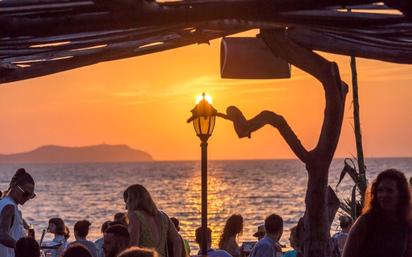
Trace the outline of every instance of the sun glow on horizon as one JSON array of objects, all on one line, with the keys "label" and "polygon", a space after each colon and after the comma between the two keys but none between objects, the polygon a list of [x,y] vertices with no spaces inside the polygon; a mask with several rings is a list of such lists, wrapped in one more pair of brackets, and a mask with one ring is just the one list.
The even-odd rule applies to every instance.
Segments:
[{"label": "sun glow on horizon", "polygon": [[197,104],[204,99],[210,104],[214,103],[212,101],[212,100],[211,96],[207,94],[203,93],[202,95],[198,95],[196,98],[196,99],[195,103]]}]

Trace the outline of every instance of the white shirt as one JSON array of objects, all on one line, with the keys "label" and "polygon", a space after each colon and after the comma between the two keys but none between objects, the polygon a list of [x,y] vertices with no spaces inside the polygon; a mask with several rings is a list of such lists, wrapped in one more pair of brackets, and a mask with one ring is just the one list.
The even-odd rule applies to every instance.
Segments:
[{"label": "white shirt", "polygon": [[[0,213],[1,213],[4,207],[8,205],[12,205],[14,208],[14,217],[12,223],[12,225],[9,231],[9,235],[16,241],[25,236],[25,235],[22,216],[15,201],[11,198],[11,197],[7,196],[0,200]],[[9,248],[1,244],[0,245],[0,256],[3,257],[13,257],[15,256],[13,248]]]}]

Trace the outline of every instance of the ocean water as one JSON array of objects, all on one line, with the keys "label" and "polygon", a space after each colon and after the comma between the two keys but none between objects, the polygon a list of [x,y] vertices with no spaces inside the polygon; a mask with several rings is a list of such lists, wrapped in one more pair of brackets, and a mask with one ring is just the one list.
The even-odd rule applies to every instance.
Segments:
[{"label": "ocean water", "polygon": [[[104,221],[113,219],[114,214],[125,210],[122,194],[129,185],[137,183],[144,185],[149,191],[159,208],[180,220],[182,236],[189,240],[192,250],[198,249],[194,241],[194,231],[200,224],[201,206],[200,161],[178,161],[172,162],[94,164],[9,165],[0,165],[0,190],[6,190],[10,179],[18,167],[25,167],[35,179],[37,197],[21,207],[25,219],[34,225],[38,237],[47,226],[48,220],[53,217],[61,217],[72,231],[70,240],[74,240],[73,226],[76,221],[83,219],[91,220],[92,226],[88,238],[95,239],[101,236],[100,227]],[[281,241],[289,246],[288,238],[290,228],[295,225],[304,212],[304,201],[307,179],[305,167],[299,160],[249,160],[245,161],[210,161],[208,165],[208,223],[213,232],[213,246],[217,246],[218,241],[226,219],[232,214],[241,214],[244,219],[244,230],[238,241],[254,241],[253,234],[256,230],[257,225],[262,224],[265,217],[274,212],[282,216],[284,220],[284,233]],[[368,180],[372,180],[381,171],[388,168],[396,168],[404,172],[408,178],[412,176],[412,158],[366,159]],[[333,161],[330,171],[329,182],[334,188],[338,180],[340,172],[343,167],[343,159]],[[353,184],[348,176],[344,180],[337,193],[341,197],[349,197]],[[51,239],[50,234],[45,239]],[[334,224],[332,232],[336,229]]]}]

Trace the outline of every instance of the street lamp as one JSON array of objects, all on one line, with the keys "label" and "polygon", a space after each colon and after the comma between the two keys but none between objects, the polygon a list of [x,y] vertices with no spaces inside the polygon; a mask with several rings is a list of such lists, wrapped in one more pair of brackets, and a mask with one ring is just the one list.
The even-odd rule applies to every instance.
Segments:
[{"label": "street lamp", "polygon": [[188,119],[188,123],[192,121],[196,134],[200,138],[201,142],[201,206],[201,229],[202,233],[201,250],[201,255],[206,257],[207,253],[207,186],[207,144],[208,139],[212,134],[215,124],[216,116],[223,116],[218,113],[208,101],[207,97],[204,92],[201,99],[192,110],[192,117]]}]

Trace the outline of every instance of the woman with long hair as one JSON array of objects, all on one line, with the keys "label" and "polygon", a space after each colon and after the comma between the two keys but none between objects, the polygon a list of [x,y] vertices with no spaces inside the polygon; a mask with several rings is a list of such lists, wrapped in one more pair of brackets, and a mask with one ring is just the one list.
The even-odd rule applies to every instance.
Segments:
[{"label": "woman with long hair", "polygon": [[400,171],[393,169],[382,171],[373,183],[367,194],[362,214],[351,228],[343,253],[343,257],[408,257],[412,256],[412,230],[410,193],[405,175]]},{"label": "woman with long hair", "polygon": [[158,209],[146,188],[138,184],[130,186],[124,191],[124,199],[128,213],[129,224],[128,228],[130,235],[130,245],[154,249],[159,255],[159,257],[163,257],[167,256],[166,249],[167,249],[166,244],[171,242],[173,251],[172,255],[175,257],[179,257],[183,256],[182,249],[182,241],[172,222],[166,214]]},{"label": "woman with long hair", "polygon": [[219,249],[224,250],[231,254],[234,257],[240,257],[241,255],[241,250],[238,244],[237,243],[237,237],[242,233],[243,229],[243,218],[241,215],[235,214],[231,216],[230,216],[226,222],[219,243]]}]

